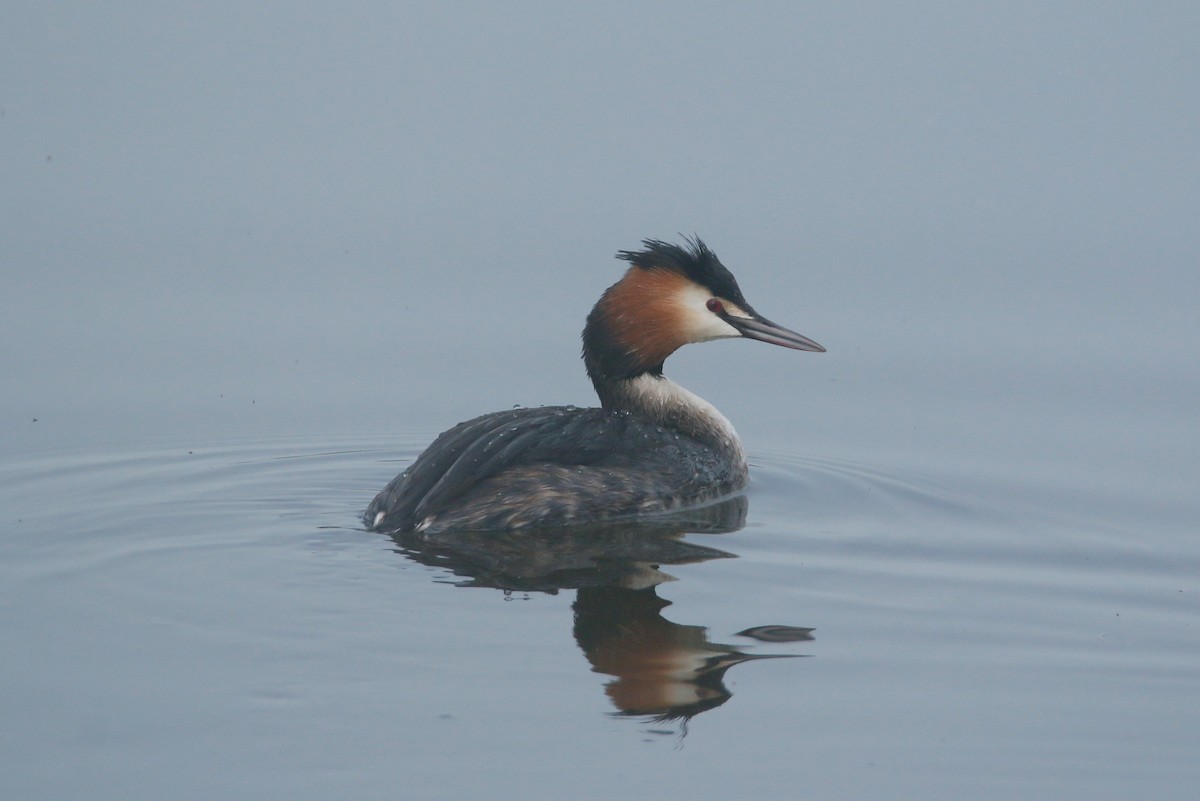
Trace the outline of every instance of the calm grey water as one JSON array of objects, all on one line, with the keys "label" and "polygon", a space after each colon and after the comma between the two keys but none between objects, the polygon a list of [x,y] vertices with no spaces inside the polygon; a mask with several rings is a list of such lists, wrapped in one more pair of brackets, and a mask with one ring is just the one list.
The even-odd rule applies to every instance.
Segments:
[{"label": "calm grey water", "polygon": [[[662,570],[612,567],[639,546],[619,542],[591,563],[546,542],[498,566],[485,547],[425,555],[359,527],[356,515],[375,489],[414,456],[426,434],[146,438],[139,445],[77,446],[55,441],[52,422],[39,421],[26,449],[6,455],[2,471],[5,784],[12,798],[229,797],[613,797],[636,780],[646,793],[673,799],[736,791],[772,796],[931,798],[1187,797],[1197,778],[1195,684],[1200,674],[1200,591],[1192,500],[1094,491],[1044,475],[999,476],[982,469],[869,461],[751,441],[754,469],[744,529],[688,536],[684,542],[737,557],[674,551],[652,531],[640,543]],[[803,656],[743,662],[698,683],[683,675],[699,662],[739,654]],[[757,626],[813,628],[812,634],[770,643],[737,634]]]},{"label": "calm grey water", "polygon": [[[477,7],[364,1],[348,4],[8,4],[0,37],[0,799],[470,798],[1193,799],[1200,784],[1200,369],[1200,149],[1200,5],[1049,2],[995,5],[625,3],[585,8],[534,2]],[[728,414],[752,453],[752,482],[743,500],[655,529],[596,531],[579,538],[399,541],[361,529],[359,511],[439,431],[464,418],[518,404],[591,404],[577,338],[589,306],[620,273],[614,251],[697,232],[722,256],[759,312],[828,346],[819,356],[737,341],[685,348],[666,372]]]}]

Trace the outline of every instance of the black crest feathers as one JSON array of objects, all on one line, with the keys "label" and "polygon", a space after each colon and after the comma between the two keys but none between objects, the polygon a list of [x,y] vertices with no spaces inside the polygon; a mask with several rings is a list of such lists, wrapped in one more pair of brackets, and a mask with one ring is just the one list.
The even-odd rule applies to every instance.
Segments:
[{"label": "black crest feathers", "polygon": [[653,239],[642,240],[643,251],[618,251],[617,257],[643,269],[658,270],[667,270],[677,273],[710,290],[713,294],[744,306],[746,302],[734,277],[699,237],[684,238],[688,247]]}]

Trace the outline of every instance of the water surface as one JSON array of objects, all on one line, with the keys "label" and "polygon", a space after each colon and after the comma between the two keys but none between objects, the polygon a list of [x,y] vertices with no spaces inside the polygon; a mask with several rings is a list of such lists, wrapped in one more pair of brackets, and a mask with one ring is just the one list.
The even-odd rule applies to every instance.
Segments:
[{"label": "water surface", "polygon": [[177,441],[136,448],[63,448],[9,458],[3,468],[7,782],[19,797],[250,797],[256,794],[454,797],[477,794],[603,798],[623,791],[632,775],[654,794],[675,799],[718,791],[825,797],[1124,797],[1147,792],[1173,798],[1195,777],[1195,686],[1198,670],[1196,545],[1175,521],[1143,513],[1136,528],[1105,513],[1105,499],[1072,495],[1048,506],[1045,486],[995,485],[987,475],[753,448],[754,478],[746,496],[671,526],[592,532],[580,539],[405,541],[362,530],[357,515],[374,490],[416,455],[424,433],[381,441],[351,436]]}]

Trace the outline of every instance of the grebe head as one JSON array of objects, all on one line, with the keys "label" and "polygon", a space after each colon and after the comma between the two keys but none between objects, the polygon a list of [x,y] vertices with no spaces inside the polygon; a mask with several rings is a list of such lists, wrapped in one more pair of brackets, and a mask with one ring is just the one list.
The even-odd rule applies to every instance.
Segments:
[{"label": "grebe head", "polygon": [[745,299],[732,274],[699,238],[692,238],[685,247],[657,240],[643,240],[644,250],[618,252],[618,257],[632,264],[621,280],[607,290],[589,315],[583,334],[583,353],[588,373],[606,407],[612,384],[647,373],[661,375],[664,360],[682,345],[724,338],[747,338],[804,351],[824,352],[824,348],[812,340],[760,316]]}]

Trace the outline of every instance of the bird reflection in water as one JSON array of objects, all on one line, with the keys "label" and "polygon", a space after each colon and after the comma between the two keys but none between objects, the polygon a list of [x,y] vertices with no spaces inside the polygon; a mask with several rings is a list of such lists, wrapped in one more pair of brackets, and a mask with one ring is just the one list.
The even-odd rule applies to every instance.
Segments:
[{"label": "bird reflection in water", "polygon": [[659,598],[653,587],[639,590],[607,587],[579,589],[575,605],[575,637],[595,671],[616,677],[604,689],[622,715],[651,717],[660,722],[683,721],[726,702],[732,695],[722,680],[729,667],[751,660],[792,657],[785,654],[751,655],[732,646],[709,641],[706,627],[673,623],[659,613],[672,602]]},{"label": "bird reflection in water", "polygon": [[[732,696],[723,680],[730,667],[744,662],[797,655],[747,653],[734,646],[709,641],[706,627],[674,623],[660,614],[672,602],[658,597],[656,587],[674,578],[660,570],[660,565],[680,565],[736,556],[728,552],[686,541],[684,533],[718,534],[739,530],[744,524],[748,504],[743,495],[719,503],[674,514],[651,522],[513,532],[441,532],[434,536],[403,532],[390,533],[401,553],[418,562],[443,569],[460,578],[456,585],[553,594],[566,589],[577,590],[574,611],[574,636],[594,671],[615,677],[604,688],[619,714],[681,724],[682,734],[690,717],[725,703]],[[812,640],[811,628],[770,625],[747,629],[738,635],[775,643]]]}]

